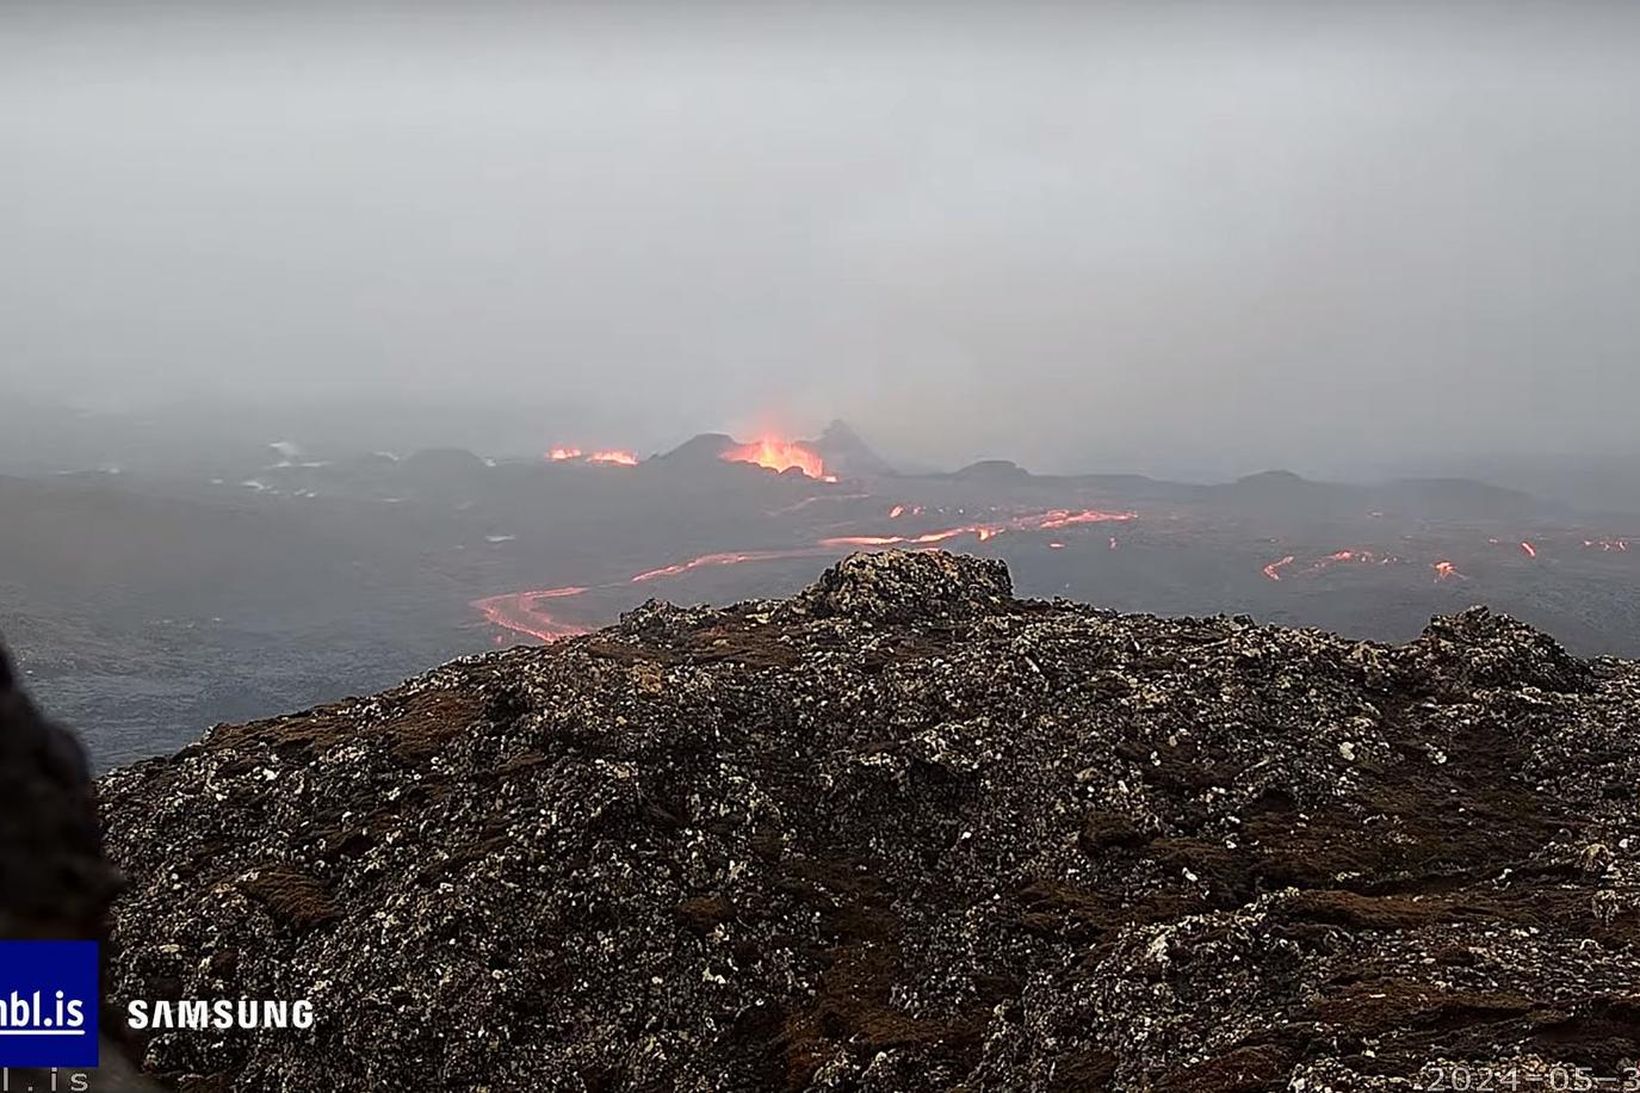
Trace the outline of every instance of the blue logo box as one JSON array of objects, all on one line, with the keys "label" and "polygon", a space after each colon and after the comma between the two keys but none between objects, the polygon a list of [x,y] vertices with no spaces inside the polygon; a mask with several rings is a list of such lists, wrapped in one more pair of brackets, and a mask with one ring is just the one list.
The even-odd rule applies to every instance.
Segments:
[{"label": "blue logo box", "polygon": [[99,955],[96,941],[0,941],[0,1068],[91,1068],[98,1065]]}]

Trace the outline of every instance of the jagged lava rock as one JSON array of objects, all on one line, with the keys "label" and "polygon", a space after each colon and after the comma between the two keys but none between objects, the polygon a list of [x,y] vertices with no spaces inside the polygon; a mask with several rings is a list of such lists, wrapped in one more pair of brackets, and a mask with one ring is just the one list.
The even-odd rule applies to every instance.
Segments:
[{"label": "jagged lava rock", "polygon": [[315,1073],[336,1088],[558,1089],[1401,1089],[1431,1061],[1561,1060],[1613,1074],[1640,1053],[1640,952],[1637,941],[1640,672],[1624,661],[1575,662],[1543,635],[1482,611],[1435,622],[1421,639],[1400,648],[1256,624],[1247,618],[1165,619],[1013,598],[1002,565],[932,552],[847,558],[795,599],[710,609],[647,603],[610,629],[567,641],[461,659],[378,696],[215,731],[180,754],[109,774],[101,783],[109,846],[133,884],[117,904],[118,986],[126,995],[310,997],[320,1017],[310,1033],[159,1034],[146,1047],[150,1070],[234,1090],[302,1089]]},{"label": "jagged lava rock", "polygon": [[1001,610],[1012,602],[1011,577],[1004,561],[954,555],[943,552],[915,553],[865,553],[852,555],[823,573],[817,582],[792,600],[787,615],[838,616],[869,622],[912,623],[920,620],[973,618]]}]

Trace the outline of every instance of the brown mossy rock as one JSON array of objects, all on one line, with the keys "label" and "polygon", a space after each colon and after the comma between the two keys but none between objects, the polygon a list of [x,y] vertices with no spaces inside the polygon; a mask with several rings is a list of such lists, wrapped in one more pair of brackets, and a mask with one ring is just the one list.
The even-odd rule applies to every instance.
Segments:
[{"label": "brown mossy rock", "polygon": [[310,997],[319,1019],[298,1037],[156,1033],[144,1047],[154,1074],[211,1079],[238,1093],[331,1086],[513,1090],[1407,1090],[1437,1058],[1481,1068],[1528,1058],[1618,1075],[1640,1055],[1640,665],[1575,659],[1532,628],[1480,610],[1434,621],[1421,639],[1399,647],[1229,618],[1161,618],[1015,599],[1000,563],[913,551],[846,558],[795,598],[711,608],[647,604],[597,634],[456,660],[381,694],[213,733],[178,754],[109,773],[101,783],[110,852],[133,882],[115,904],[117,997]]},{"label": "brown mossy rock", "polygon": [[1572,693],[1585,689],[1590,679],[1587,666],[1567,652],[1555,639],[1509,616],[1495,613],[1483,606],[1475,606],[1455,615],[1434,618],[1411,648],[1420,667],[1446,682],[1466,687],[1533,686],[1549,692]]},{"label": "brown mossy rock", "polygon": [[963,620],[993,614],[1007,609],[1013,601],[1011,576],[1004,561],[934,551],[857,553],[833,565],[790,603],[792,612],[818,618],[841,617],[871,622],[904,623],[922,620]]}]

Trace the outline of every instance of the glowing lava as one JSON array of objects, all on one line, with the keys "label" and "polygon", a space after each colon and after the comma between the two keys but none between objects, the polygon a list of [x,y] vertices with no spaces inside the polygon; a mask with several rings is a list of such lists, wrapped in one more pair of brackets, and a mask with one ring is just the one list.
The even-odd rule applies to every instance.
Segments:
[{"label": "glowing lava", "polygon": [[636,453],[626,450],[603,450],[586,453],[582,449],[571,446],[556,446],[547,453],[547,458],[554,462],[580,462],[585,464],[635,466],[639,461]]},{"label": "glowing lava", "polygon": [[[917,534],[876,536],[859,535],[824,538],[808,546],[713,553],[638,573],[626,579],[626,583],[644,583],[700,570],[756,562],[822,557],[857,547],[903,546],[914,549],[927,548],[967,534],[983,542],[1005,532],[1043,530],[1112,522],[1125,522],[1137,519],[1138,513],[1058,509],[1019,516],[1005,522],[967,525]],[[549,642],[588,632],[586,628],[556,619],[542,607],[543,602],[586,593],[586,587],[568,587],[495,596],[472,602],[490,623]],[[1050,549],[1063,549],[1064,543],[1057,540],[1049,544]],[[906,511],[913,515],[922,511],[921,505]]]},{"label": "glowing lava", "polygon": [[1386,565],[1398,563],[1399,559],[1393,556],[1381,555],[1371,550],[1359,549],[1343,549],[1323,557],[1311,563],[1310,572],[1321,572],[1335,565],[1346,564]]},{"label": "glowing lava", "polygon": [[808,477],[820,480],[835,481],[835,476],[826,475],[823,459],[817,452],[802,443],[767,437],[754,442],[733,447],[722,453],[721,458],[726,461],[750,463],[779,472],[795,468]]},{"label": "glowing lava", "polygon": [[[1135,512],[1110,512],[1095,510],[1083,510],[1076,512],[1064,510],[1051,510],[1029,524],[1030,529],[1043,530],[1052,530],[1078,525],[1111,522],[1127,522],[1138,518]],[[1033,518],[1023,518],[1028,521]]]},{"label": "glowing lava", "polygon": [[827,548],[905,546],[924,546],[937,544],[970,533],[977,534],[980,529],[976,526],[965,527],[932,532],[911,536],[877,536],[863,535],[830,537],[821,540],[820,545]]},{"label": "glowing lava", "polygon": [[[1402,559],[1392,555],[1381,554],[1372,550],[1351,548],[1336,551],[1309,562],[1304,571],[1308,573],[1319,573],[1338,565],[1367,565],[1386,566],[1400,563]],[[1261,567],[1261,572],[1267,578],[1274,581],[1282,580],[1281,571],[1294,564],[1297,559],[1291,554]]]},{"label": "glowing lava", "polygon": [[1463,574],[1458,571],[1454,563],[1448,560],[1442,560],[1435,563],[1431,567],[1435,573],[1435,581],[1440,582],[1452,579],[1465,579]]},{"label": "glowing lava", "polygon": [[1294,563],[1297,558],[1293,555],[1287,555],[1262,567],[1261,571],[1265,577],[1273,581],[1278,581],[1282,580],[1280,573],[1282,569]]},{"label": "glowing lava", "polygon": [[1523,541],[1519,544],[1522,552],[1529,558],[1534,559],[1538,557],[1538,551],[1534,544],[1529,541]]},{"label": "glowing lava", "polygon": [[1005,532],[1055,530],[1081,525],[1112,522],[1127,522],[1137,519],[1137,513],[1094,510],[1050,510],[1045,512],[1020,516],[1006,522],[971,524],[917,534],[895,535],[861,535],[832,537],[820,540],[820,546],[835,547],[929,546],[972,534],[979,542],[985,542]]},{"label": "glowing lava", "polygon": [[587,591],[585,587],[564,587],[554,589],[534,590],[495,596],[473,601],[471,606],[480,611],[488,622],[512,631],[535,637],[544,642],[550,642],[588,632],[586,628],[558,620],[540,606],[541,601],[577,596]]},{"label": "glowing lava", "polygon": [[629,578],[632,583],[645,582],[681,574],[702,568],[726,566],[744,563],[819,556],[827,552],[819,547],[716,553],[705,555],[683,562],[643,572]]}]

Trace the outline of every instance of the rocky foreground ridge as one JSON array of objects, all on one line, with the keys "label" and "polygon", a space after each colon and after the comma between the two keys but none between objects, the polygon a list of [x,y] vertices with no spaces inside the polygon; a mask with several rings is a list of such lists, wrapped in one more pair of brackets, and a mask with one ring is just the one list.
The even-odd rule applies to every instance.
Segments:
[{"label": "rocky foreground ridge", "polygon": [[713,609],[647,604],[605,631],[551,645],[463,658],[381,694],[268,721],[221,727],[179,754],[109,774],[99,784],[109,853],[129,881],[115,908],[115,996],[312,998],[320,1016],[309,1032],[160,1033],[145,1045],[151,1073],[207,1089],[761,1090],[1406,1088],[1430,1062],[1573,1064],[1616,1077],[1640,1052],[1640,666],[1570,658],[1551,638],[1481,609],[1437,620],[1411,645],[1387,646],[1227,618],[1169,620],[1014,598],[1002,563],[931,553],[851,556],[794,599]]}]

